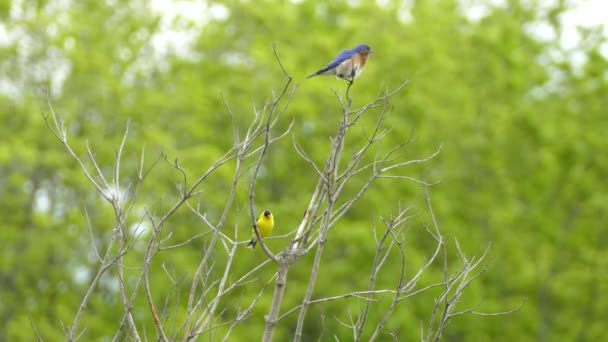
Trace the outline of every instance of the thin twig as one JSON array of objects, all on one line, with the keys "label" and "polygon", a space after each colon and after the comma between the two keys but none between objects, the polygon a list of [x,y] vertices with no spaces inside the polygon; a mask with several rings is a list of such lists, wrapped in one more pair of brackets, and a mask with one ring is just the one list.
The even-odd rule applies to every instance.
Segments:
[{"label": "thin twig", "polygon": [[38,342],[42,342],[44,341],[37,330],[37,329],[33,321],[31,314],[29,315],[28,316],[30,324],[30,326],[35,335]]}]

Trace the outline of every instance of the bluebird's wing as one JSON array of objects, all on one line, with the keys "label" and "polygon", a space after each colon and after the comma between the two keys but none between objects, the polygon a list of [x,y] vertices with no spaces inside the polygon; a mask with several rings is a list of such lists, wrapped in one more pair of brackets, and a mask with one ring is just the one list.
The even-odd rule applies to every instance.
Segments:
[{"label": "bluebird's wing", "polygon": [[330,73],[334,72],[336,67],[346,60],[353,58],[357,53],[353,50],[343,50],[337,55],[335,59],[331,62],[324,68],[306,77],[309,78],[319,75],[332,74]]}]

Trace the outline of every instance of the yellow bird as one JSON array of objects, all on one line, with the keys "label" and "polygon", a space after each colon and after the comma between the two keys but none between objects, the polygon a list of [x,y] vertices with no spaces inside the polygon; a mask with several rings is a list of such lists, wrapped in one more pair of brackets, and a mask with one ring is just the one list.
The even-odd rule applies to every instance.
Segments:
[{"label": "yellow bird", "polygon": [[[260,215],[256,223],[257,227],[262,238],[266,237],[271,234],[274,226],[274,220],[273,216],[271,212],[265,209]],[[251,241],[247,244],[247,248],[251,246],[251,249],[254,249],[257,242],[257,238],[254,231]]]}]

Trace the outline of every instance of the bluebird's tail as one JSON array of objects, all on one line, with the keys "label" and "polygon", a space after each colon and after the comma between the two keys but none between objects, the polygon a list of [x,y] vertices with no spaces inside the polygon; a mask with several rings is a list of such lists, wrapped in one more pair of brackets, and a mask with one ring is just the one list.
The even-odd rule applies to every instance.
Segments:
[{"label": "bluebird's tail", "polygon": [[315,76],[328,74],[331,73],[331,66],[326,67],[308,76],[307,79]]},{"label": "bluebird's tail", "polygon": [[306,79],[314,77],[319,75],[319,72],[316,72],[306,77]]}]

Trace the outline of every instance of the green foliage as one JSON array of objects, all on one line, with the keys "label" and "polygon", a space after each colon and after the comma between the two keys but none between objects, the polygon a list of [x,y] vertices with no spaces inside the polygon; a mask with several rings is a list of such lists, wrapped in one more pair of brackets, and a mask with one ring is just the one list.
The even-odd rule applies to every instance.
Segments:
[{"label": "green foliage", "polygon": [[[561,49],[556,41],[536,40],[527,29],[546,11],[551,19],[568,10],[554,3],[548,11],[529,1],[508,1],[508,8],[488,7],[488,14],[479,20],[467,19],[456,0],[416,1],[408,11],[395,1],[382,6],[363,1],[275,1],[273,5],[249,1],[209,1],[206,8],[224,8],[227,18],[201,13],[206,23],[196,26],[190,52],[153,49],[157,33],[165,29],[162,17],[143,1],[96,1],[72,2],[67,8],[60,2],[0,1],[0,29],[11,33],[0,44],[0,115],[2,119],[0,147],[0,203],[4,223],[0,232],[0,302],[0,341],[33,340],[30,318],[44,340],[63,340],[62,325],[70,325],[99,264],[89,231],[93,232],[96,250],[104,251],[114,226],[114,214],[45,124],[42,114],[49,111],[40,87],[49,86],[54,107],[67,124],[69,143],[85,161],[89,145],[107,178],[113,177],[115,153],[130,119],[121,176],[122,186],[135,183],[142,156],[147,169],[163,154],[183,168],[190,182],[201,175],[233,145],[232,120],[241,134],[272,93],[280,91],[284,77],[271,48],[275,43],[282,62],[299,87],[277,131],[294,122],[294,139],[318,166],[323,164],[340,118],[340,108],[332,89],[343,93],[344,81],[321,77],[303,81],[305,76],[326,64],[339,50],[365,41],[376,51],[350,93],[357,108],[409,78],[412,83],[392,101],[393,111],[385,126],[392,131],[370,154],[369,160],[388,151],[410,135],[415,139],[399,157],[405,160],[425,158],[442,146],[440,155],[426,164],[407,168],[402,175],[442,183],[431,190],[432,202],[441,228],[449,237],[450,255],[455,256],[453,238],[457,238],[466,254],[480,255],[490,242],[492,258],[488,270],[466,291],[459,308],[487,312],[507,311],[528,298],[522,310],[504,317],[459,316],[450,324],[443,338],[457,341],[514,340],[599,340],[603,333],[608,301],[602,297],[608,283],[605,233],[608,161],[607,151],[608,62],[601,49],[607,42],[599,30],[584,30],[576,52],[587,57],[583,66],[546,58],[557,51],[569,61],[573,52]],[[417,214],[407,227],[407,277],[411,277],[431,255],[435,244],[422,227],[430,221],[420,185],[381,179],[330,233],[313,299],[367,289],[374,251],[372,226],[381,229],[381,219],[414,202]],[[289,137],[272,146],[258,180],[255,208],[271,208],[277,220],[277,234],[289,233],[298,225],[317,180],[313,168],[296,154]],[[151,266],[150,283],[157,306],[170,311],[177,325],[183,320],[190,282],[209,240],[203,235],[182,247],[160,253]],[[112,339],[124,313],[114,274],[105,275],[83,316],[84,340]],[[175,185],[184,177],[161,159],[147,176],[127,226],[136,227],[147,210],[153,218],[163,215],[180,197]],[[303,339],[351,339],[352,332],[340,324],[361,311],[365,301],[353,298],[311,306]],[[406,341],[420,339],[420,321],[426,326],[439,288],[404,301],[384,329]],[[215,172],[190,202],[214,221],[219,220],[234,173],[233,161]],[[252,301],[277,271],[269,264],[256,275],[256,280],[226,296],[220,304],[226,308],[215,324],[234,320],[236,308]],[[166,224],[170,245],[182,243],[206,230],[201,220],[184,206]],[[290,270],[282,312],[300,304],[308,282],[313,256],[308,254]],[[235,341],[261,336],[272,295],[268,288],[243,325],[231,334]],[[227,219],[226,230],[237,229],[240,241],[249,238],[248,181],[238,187],[236,206]],[[362,146],[380,111],[370,111],[346,139],[345,160]],[[260,251],[237,250],[232,278],[236,279],[266,259]],[[145,233],[125,260],[127,283],[133,286],[145,251]],[[133,312],[151,340],[155,330],[143,291]],[[377,288],[394,288],[399,257],[395,252],[379,276]],[[274,340],[281,341],[292,338],[298,312],[281,320]],[[379,322],[391,301],[388,297],[374,304],[369,320]],[[422,279],[420,287],[436,283],[444,274],[437,264]],[[220,278],[226,255],[219,247],[211,273]],[[289,238],[268,240],[272,251],[282,250]],[[348,186],[347,195],[352,195],[364,182],[358,179]],[[222,337],[229,327],[220,325],[209,337]],[[553,30],[560,32],[560,21],[551,20]],[[173,27],[192,27],[176,20]],[[124,196],[136,195],[131,187]]]}]

